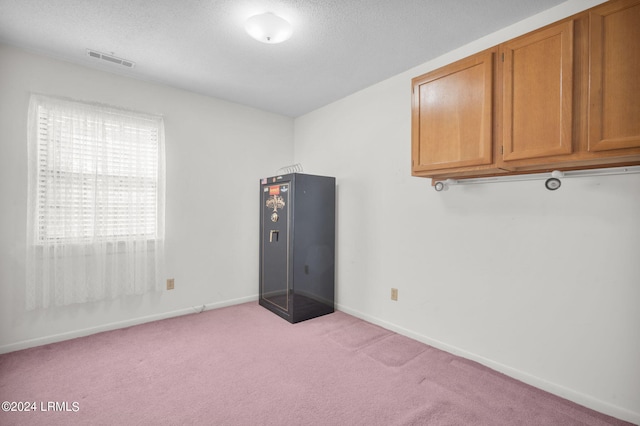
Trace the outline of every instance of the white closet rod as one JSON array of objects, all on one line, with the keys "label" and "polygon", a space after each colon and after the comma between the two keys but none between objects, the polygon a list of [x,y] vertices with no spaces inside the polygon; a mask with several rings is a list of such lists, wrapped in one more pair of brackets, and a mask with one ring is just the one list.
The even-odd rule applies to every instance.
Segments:
[{"label": "white closet rod", "polygon": [[540,173],[505,176],[498,176],[479,178],[459,179],[461,180],[449,179],[438,181],[434,184],[434,188],[438,191],[446,190],[449,186],[491,183],[537,180],[548,180],[553,179],[558,180],[562,178],[587,177],[640,173],[640,166],[629,166],[625,167],[621,167],[597,169],[576,170],[562,171],[555,171],[548,173]]}]

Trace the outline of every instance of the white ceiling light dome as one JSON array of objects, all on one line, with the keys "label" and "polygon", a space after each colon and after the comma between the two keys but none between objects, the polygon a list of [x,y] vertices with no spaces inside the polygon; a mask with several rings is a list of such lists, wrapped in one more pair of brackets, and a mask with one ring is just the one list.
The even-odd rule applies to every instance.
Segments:
[{"label": "white ceiling light dome", "polygon": [[250,17],[245,24],[245,28],[248,34],[255,39],[264,43],[273,44],[280,43],[287,40],[291,37],[293,30],[292,25],[284,19],[272,13],[268,12]]}]

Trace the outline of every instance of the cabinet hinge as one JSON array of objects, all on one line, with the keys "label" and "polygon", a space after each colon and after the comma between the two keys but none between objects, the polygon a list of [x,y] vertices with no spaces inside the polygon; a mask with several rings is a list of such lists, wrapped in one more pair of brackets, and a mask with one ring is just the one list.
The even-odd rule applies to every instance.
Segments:
[{"label": "cabinet hinge", "polygon": [[501,55],[501,59],[503,63],[504,61],[504,51]]},{"label": "cabinet hinge", "polygon": [[504,148],[505,147],[501,146],[501,153],[503,156],[504,152]]}]

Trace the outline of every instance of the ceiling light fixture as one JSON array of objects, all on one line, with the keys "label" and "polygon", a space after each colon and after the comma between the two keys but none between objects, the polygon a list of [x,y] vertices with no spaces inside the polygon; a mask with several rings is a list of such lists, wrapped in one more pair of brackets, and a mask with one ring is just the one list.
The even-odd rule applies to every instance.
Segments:
[{"label": "ceiling light fixture", "polygon": [[284,19],[272,13],[265,13],[253,16],[246,21],[245,28],[248,34],[255,39],[264,43],[273,44],[280,43],[290,38],[292,34],[292,27],[290,23]]}]

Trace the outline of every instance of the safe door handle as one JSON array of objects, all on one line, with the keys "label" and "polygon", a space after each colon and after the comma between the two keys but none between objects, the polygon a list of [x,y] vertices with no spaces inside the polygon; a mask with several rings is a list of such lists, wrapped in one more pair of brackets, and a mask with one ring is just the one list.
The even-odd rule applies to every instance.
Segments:
[{"label": "safe door handle", "polygon": [[270,243],[274,241],[274,235],[275,237],[275,241],[278,242],[279,230],[270,230],[269,239],[269,241]]}]

